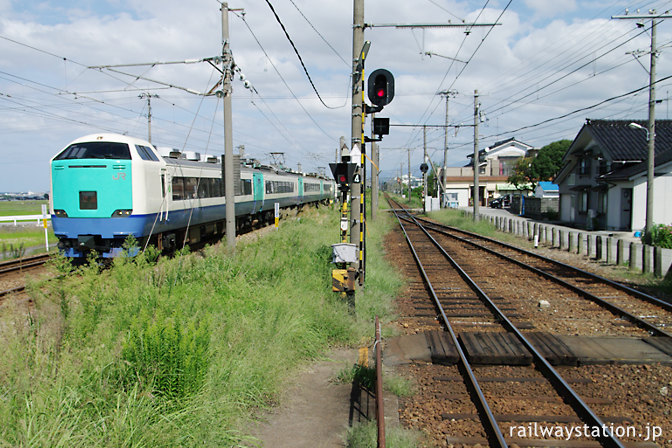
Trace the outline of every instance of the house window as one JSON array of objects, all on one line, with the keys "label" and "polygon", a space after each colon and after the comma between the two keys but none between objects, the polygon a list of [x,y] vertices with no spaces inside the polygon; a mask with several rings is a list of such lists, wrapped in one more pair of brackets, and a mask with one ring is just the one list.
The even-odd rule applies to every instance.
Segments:
[{"label": "house window", "polygon": [[606,191],[600,191],[598,194],[598,213],[602,214],[607,213],[607,199],[608,195]]},{"label": "house window", "polygon": [[579,165],[579,174],[582,175],[588,175],[590,174],[591,164],[591,159],[586,157],[585,157],[580,160]]},{"label": "house window", "polygon": [[586,213],[588,209],[589,203],[589,192],[587,191],[582,191],[578,197],[579,201],[579,212],[582,213]]}]

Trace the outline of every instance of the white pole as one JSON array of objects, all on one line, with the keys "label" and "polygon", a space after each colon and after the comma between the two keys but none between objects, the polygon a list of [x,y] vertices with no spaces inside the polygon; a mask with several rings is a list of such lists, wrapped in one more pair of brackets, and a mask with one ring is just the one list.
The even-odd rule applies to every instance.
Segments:
[{"label": "white pole", "polygon": [[47,215],[47,208],[46,204],[42,204],[42,215],[44,231],[45,239],[45,250],[49,253],[48,236]]}]

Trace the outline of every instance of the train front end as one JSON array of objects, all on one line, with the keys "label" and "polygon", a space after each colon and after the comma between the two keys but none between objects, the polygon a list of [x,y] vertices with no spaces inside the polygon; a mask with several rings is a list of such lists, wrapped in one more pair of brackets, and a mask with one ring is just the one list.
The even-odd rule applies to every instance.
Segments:
[{"label": "train front end", "polygon": [[59,248],[64,255],[70,257],[85,257],[92,251],[103,257],[113,257],[118,255],[126,238],[131,235],[141,239],[145,220],[133,216],[133,168],[131,150],[132,144],[108,135],[86,136],[73,142],[51,160],[51,179],[52,193],[50,197],[53,229],[59,241]]}]

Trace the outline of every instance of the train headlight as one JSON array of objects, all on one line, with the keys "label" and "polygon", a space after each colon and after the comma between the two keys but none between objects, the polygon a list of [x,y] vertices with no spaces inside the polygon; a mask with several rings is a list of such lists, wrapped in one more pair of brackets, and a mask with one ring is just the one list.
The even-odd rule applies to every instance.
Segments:
[{"label": "train headlight", "polygon": [[115,210],[111,216],[112,217],[127,217],[131,215],[132,214],[132,210],[118,209],[120,210]]},{"label": "train headlight", "polygon": [[66,214],[65,210],[59,209],[55,209],[54,211],[54,215],[58,217],[68,217],[67,212]]}]

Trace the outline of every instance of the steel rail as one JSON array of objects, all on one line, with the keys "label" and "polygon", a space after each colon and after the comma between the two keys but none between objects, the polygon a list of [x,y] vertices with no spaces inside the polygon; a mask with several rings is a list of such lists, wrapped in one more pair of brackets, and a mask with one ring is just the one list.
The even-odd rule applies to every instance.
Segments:
[{"label": "steel rail", "polygon": [[393,210],[399,224],[403,232],[410,249],[422,276],[429,290],[435,304],[439,310],[444,324],[458,353],[460,360],[460,367],[463,373],[468,379],[468,386],[477,399],[475,404],[487,423],[484,427],[490,441],[491,446],[508,447],[500,428],[478,382],[469,362],[448,319],[422,263],[398,214],[398,210]]},{"label": "steel rail", "polygon": [[[549,381],[557,391],[583,420],[591,426],[602,429],[608,427],[591,409],[551,365],[524,336],[488,296],[455,261],[414,217],[407,212],[407,214],[443,254],[450,263],[471,286],[474,290],[488,306],[496,312],[497,317],[501,319],[506,328],[510,330],[527,349],[532,355],[535,361],[535,365]],[[603,434],[597,438],[604,446],[624,448],[623,444],[611,433]],[[402,227],[401,221],[396,212],[395,214]],[[423,271],[423,276],[427,275]]]},{"label": "steel rail", "polygon": [[432,222],[426,219],[418,218],[419,220],[428,224],[453,230],[467,235],[485,240],[490,242],[533,257],[556,265],[584,275],[593,279],[601,281],[621,290],[627,292],[651,303],[672,312],[672,303],[667,302],[621,283],[606,278],[599,275],[553,259],[504,242],[499,241],[495,239],[464,230],[442,224]]},{"label": "steel rail", "polygon": [[672,334],[665,331],[646,321],[618,306],[560,278],[550,273],[511,257],[479,244],[473,241],[453,235],[438,228],[430,229],[441,234],[473,246],[518,265],[539,275],[565,287],[603,307],[617,316],[624,318],[653,335],[672,338]]},{"label": "steel rail", "polygon": [[1,297],[14,293],[16,293],[24,291],[26,287],[25,286],[21,286],[13,288],[6,290],[0,291],[0,297]]},{"label": "steel rail", "polygon": [[0,274],[3,274],[26,268],[34,267],[39,266],[45,263],[49,259],[49,255],[39,255],[31,257],[16,259],[7,261],[0,263]]}]

